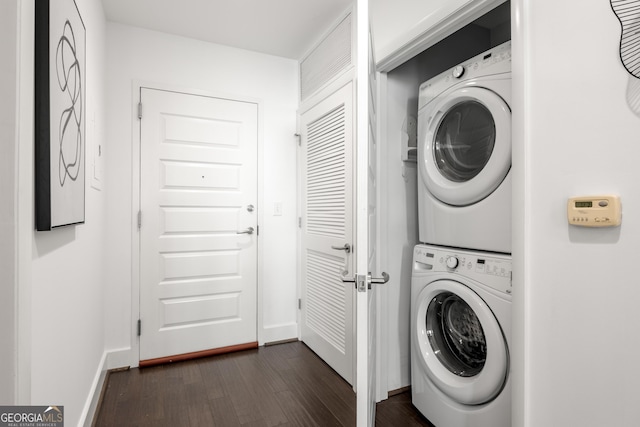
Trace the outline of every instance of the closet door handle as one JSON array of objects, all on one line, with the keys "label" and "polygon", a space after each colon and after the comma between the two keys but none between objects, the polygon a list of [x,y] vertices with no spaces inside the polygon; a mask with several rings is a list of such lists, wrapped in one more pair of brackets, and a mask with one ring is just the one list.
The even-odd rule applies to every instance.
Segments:
[{"label": "closet door handle", "polygon": [[247,230],[241,231],[239,231],[235,234],[249,234],[249,235],[253,234],[255,230],[254,229],[253,227],[249,227]]},{"label": "closet door handle", "polygon": [[347,243],[346,243],[342,246],[331,246],[332,249],[337,250],[343,250],[347,253],[350,253],[351,251],[351,246]]}]

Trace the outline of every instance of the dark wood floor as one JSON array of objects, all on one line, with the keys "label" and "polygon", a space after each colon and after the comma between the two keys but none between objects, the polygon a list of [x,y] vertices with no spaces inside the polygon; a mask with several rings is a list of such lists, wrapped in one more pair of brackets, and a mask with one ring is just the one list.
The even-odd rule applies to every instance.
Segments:
[{"label": "dark wood floor", "polygon": [[[110,373],[93,426],[322,426],[355,426],[355,395],[349,385],[302,343],[294,342],[173,364]],[[376,426],[431,426],[411,404],[411,394],[406,391],[377,404]]]}]

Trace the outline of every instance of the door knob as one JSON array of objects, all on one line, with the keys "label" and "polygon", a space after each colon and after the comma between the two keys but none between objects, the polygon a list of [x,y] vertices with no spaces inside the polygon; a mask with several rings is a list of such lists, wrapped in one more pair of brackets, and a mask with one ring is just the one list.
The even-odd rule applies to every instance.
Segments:
[{"label": "door knob", "polygon": [[254,233],[254,229],[253,227],[249,227],[249,228],[243,231],[239,231],[235,234],[248,234],[250,235]]},{"label": "door knob", "polygon": [[367,289],[371,289],[371,284],[384,284],[388,282],[390,277],[385,271],[381,273],[382,277],[378,278],[372,278],[370,272],[366,275],[355,275],[351,277],[348,276],[348,272],[344,271],[342,274],[342,281],[346,283],[355,283],[355,286],[358,292],[366,292]]},{"label": "door knob", "polygon": [[388,282],[390,278],[390,277],[387,272],[383,272],[381,273],[382,277],[378,278],[375,278],[371,277],[371,273],[367,274],[369,279],[371,284],[384,284]]},{"label": "door knob", "polygon": [[351,246],[347,243],[346,243],[342,246],[333,246],[332,244],[331,248],[335,250],[343,250],[347,253],[350,253],[351,251]]}]

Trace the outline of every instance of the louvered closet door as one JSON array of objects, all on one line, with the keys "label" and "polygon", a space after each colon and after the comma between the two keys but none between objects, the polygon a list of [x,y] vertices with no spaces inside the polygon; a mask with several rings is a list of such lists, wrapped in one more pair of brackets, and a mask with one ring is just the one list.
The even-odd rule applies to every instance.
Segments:
[{"label": "louvered closet door", "polygon": [[349,383],[353,382],[353,295],[354,291],[352,285],[344,284],[341,278],[344,270],[352,273],[353,264],[352,253],[338,248],[353,244],[352,146],[353,142],[352,109],[353,87],[350,83],[303,114],[301,118],[303,171],[303,210],[301,267],[302,271],[302,299],[301,324],[302,340]]}]

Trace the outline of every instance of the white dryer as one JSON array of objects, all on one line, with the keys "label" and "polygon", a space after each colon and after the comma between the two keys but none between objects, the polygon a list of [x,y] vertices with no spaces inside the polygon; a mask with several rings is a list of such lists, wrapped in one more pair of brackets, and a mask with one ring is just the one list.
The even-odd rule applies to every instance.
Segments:
[{"label": "white dryer", "polygon": [[414,249],[412,282],[411,335],[411,371],[413,404],[427,419],[438,427],[468,426],[479,427],[511,427],[511,388],[509,351],[511,331],[511,260],[509,256],[483,252],[456,250],[418,244]]},{"label": "white dryer", "polygon": [[510,42],[506,42],[451,69],[427,81],[420,86],[418,121],[418,167],[419,239],[422,243],[507,253],[511,253],[511,62]]}]

